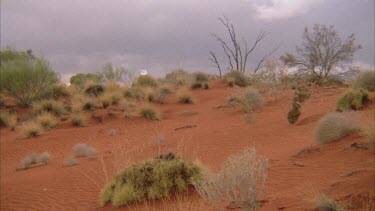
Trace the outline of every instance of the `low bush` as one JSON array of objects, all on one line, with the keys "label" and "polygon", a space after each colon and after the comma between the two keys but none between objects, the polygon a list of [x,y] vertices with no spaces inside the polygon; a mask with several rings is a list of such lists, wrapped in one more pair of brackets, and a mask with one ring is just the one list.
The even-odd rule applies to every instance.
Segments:
[{"label": "low bush", "polygon": [[125,91],[123,93],[124,98],[139,100],[141,100],[145,99],[145,95],[146,95],[143,90],[139,87],[130,87],[132,88],[125,89]]},{"label": "low bush", "polygon": [[157,82],[152,76],[148,75],[141,75],[143,76],[139,76],[136,80],[134,85],[136,86],[145,87],[157,87]]},{"label": "low bush", "polygon": [[80,144],[76,144],[73,148],[74,156],[78,157],[82,157],[95,158],[96,156],[96,150],[92,147],[86,144],[78,143]]},{"label": "low bush", "polygon": [[44,152],[40,154],[33,152],[26,156],[21,162],[22,167],[23,169],[27,169],[31,167],[31,165],[36,164],[44,164],[44,165],[48,164],[50,158],[50,154],[48,152]]},{"label": "low bush", "polygon": [[326,195],[322,193],[318,192],[319,193],[315,193],[312,200],[314,204],[315,210],[324,211],[345,211],[346,209],[336,201],[334,199],[330,198]]},{"label": "low bush", "polygon": [[36,121],[30,120],[32,121],[25,122],[21,127],[21,133],[23,133],[25,137],[29,138],[31,137],[35,137],[41,135],[44,131],[43,132],[43,127],[38,123]]},{"label": "low bush", "polygon": [[326,115],[319,121],[318,125],[315,130],[315,138],[318,143],[325,143],[334,141],[339,139],[345,136],[351,132],[357,129],[358,129],[354,124],[353,122],[354,118],[353,113],[349,112],[344,112],[340,113],[334,112]]},{"label": "low bush", "polygon": [[140,116],[150,120],[159,120],[161,119],[160,114],[157,113],[154,108],[150,107],[146,106],[148,107],[145,107],[141,108],[139,112]]},{"label": "low bush", "polygon": [[234,70],[224,75],[224,82],[230,86],[234,86],[235,85],[244,87],[245,86],[250,85],[248,77],[247,77],[242,73],[239,71],[234,71]]},{"label": "low bush", "polygon": [[100,204],[103,206],[110,202],[116,207],[130,204],[136,202],[140,202],[151,199],[159,199],[167,196],[173,192],[180,192],[186,190],[189,184],[193,182],[198,182],[201,177],[201,171],[198,166],[191,162],[178,157],[171,153],[146,161],[132,166],[122,171],[102,189],[100,196]]},{"label": "low bush", "polygon": [[74,156],[70,156],[65,160],[64,164],[67,166],[73,166],[78,164],[78,163],[75,157]]},{"label": "low bush", "polygon": [[197,89],[202,88],[202,83],[197,81],[193,82],[190,86],[191,89]]},{"label": "low bush", "polygon": [[298,120],[300,115],[301,115],[300,109],[302,105],[303,102],[310,98],[311,94],[307,87],[303,86],[299,86],[295,88],[295,94],[293,98],[292,108],[291,109],[288,113],[287,117],[290,124],[294,124]]},{"label": "low bush", "polygon": [[219,206],[221,206],[223,201],[226,205],[231,204],[243,210],[258,210],[260,206],[260,201],[262,194],[263,194],[268,171],[268,160],[256,157],[256,152],[254,148],[250,148],[241,153],[228,157],[218,173],[214,173],[208,170],[203,172],[203,178],[197,182],[194,182],[194,186],[201,197],[206,201],[220,210],[224,208]]},{"label": "low bush", "polygon": [[193,80],[192,77],[187,71],[183,70],[176,70],[166,74],[165,78],[167,82],[172,84],[176,86],[182,86],[188,83]]},{"label": "low bush", "polygon": [[209,75],[205,73],[201,72],[196,72],[192,74],[193,76],[194,81],[199,82],[207,82],[209,79]]},{"label": "low bush", "polygon": [[65,111],[64,105],[62,102],[55,100],[41,100],[43,101],[39,101],[32,104],[32,110],[34,114],[39,114],[44,112],[48,112],[53,114],[56,116],[61,116]]},{"label": "low bush", "polygon": [[194,101],[191,96],[190,92],[186,90],[180,90],[177,94],[177,100],[179,103],[188,104],[193,104],[194,102]]},{"label": "low bush", "polygon": [[97,97],[101,95],[105,92],[105,87],[103,85],[99,84],[89,84],[85,89],[85,93],[90,96]]},{"label": "low bush", "polygon": [[17,122],[17,116],[16,114],[12,114],[8,112],[6,112],[0,111],[0,127],[8,127],[12,130],[16,130],[15,129]]},{"label": "low bush", "polygon": [[42,126],[44,130],[50,130],[54,128],[59,122],[59,120],[52,114],[48,112],[44,112],[35,117],[35,122],[37,123],[41,126]]},{"label": "low bush", "polygon": [[82,113],[73,113],[71,118],[71,122],[73,126],[78,127],[82,127],[86,124],[86,120]]},{"label": "low bush", "polygon": [[70,94],[68,90],[67,89],[66,85],[62,84],[58,85],[53,86],[52,91],[52,95],[54,99],[58,99],[62,97],[66,97],[70,96]]},{"label": "low bush", "polygon": [[355,88],[362,89],[360,88],[365,89],[371,91],[375,91],[375,71],[366,71],[361,73],[360,73],[354,82],[353,85]]},{"label": "low bush", "polygon": [[360,110],[363,106],[363,102],[364,103],[369,100],[369,92],[363,89],[351,89],[347,91],[340,96],[337,101],[336,108],[339,111]]}]

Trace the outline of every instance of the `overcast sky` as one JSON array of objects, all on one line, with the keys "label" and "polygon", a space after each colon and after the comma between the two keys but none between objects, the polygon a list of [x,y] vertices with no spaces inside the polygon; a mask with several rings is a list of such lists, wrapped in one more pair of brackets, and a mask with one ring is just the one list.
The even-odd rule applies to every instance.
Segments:
[{"label": "overcast sky", "polygon": [[210,35],[211,31],[225,38],[226,32],[224,27],[216,19],[224,14],[234,23],[238,36],[243,36],[249,43],[253,42],[257,34],[262,30],[270,33],[250,57],[250,69],[262,55],[280,45],[279,49],[274,55],[275,59],[285,52],[293,52],[300,41],[305,26],[310,28],[316,23],[334,25],[343,38],[355,32],[357,40],[364,47],[356,54],[355,61],[359,64],[374,67],[374,0],[218,0],[101,0],[1,0],[1,48],[9,46],[19,50],[32,49],[36,55],[45,57],[51,64],[53,69],[61,74],[63,79],[78,72],[97,72],[107,62],[124,66],[133,71],[147,69],[154,75],[160,76],[173,69],[182,68],[194,71],[198,70],[215,73],[215,68],[208,59],[210,50],[215,51],[225,67],[225,58],[220,47]]}]

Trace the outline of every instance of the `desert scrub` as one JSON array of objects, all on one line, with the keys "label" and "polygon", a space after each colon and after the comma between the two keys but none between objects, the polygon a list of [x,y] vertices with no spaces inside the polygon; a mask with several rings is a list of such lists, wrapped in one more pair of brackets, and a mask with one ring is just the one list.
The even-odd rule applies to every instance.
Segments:
[{"label": "desert scrub", "polygon": [[17,115],[13,113],[6,112],[0,111],[0,127],[8,127],[12,130],[16,130],[15,129],[17,122]]},{"label": "desert scrub", "polygon": [[140,109],[139,114],[140,116],[150,120],[159,120],[161,119],[160,114],[157,113],[155,109],[149,106],[145,106]]},{"label": "desert scrub", "polygon": [[315,210],[324,211],[345,211],[346,209],[336,201],[334,199],[330,198],[326,195],[320,192],[316,191],[315,192],[312,197],[312,199],[311,199],[314,205]]},{"label": "desert scrub", "polygon": [[375,91],[375,71],[367,71],[360,73],[352,85],[356,88],[360,88],[365,89],[371,91]]},{"label": "desert scrub", "polygon": [[354,123],[354,114],[351,112],[343,112],[341,113],[335,112],[326,115],[319,121],[318,125],[315,130],[315,138],[318,143],[324,143],[331,142],[337,140],[358,129],[356,125]]},{"label": "desert scrub", "polygon": [[139,87],[133,87],[125,89],[123,93],[123,97],[129,99],[141,100],[145,99],[146,94],[145,94],[143,89]]},{"label": "desert scrub", "polygon": [[100,196],[100,204],[103,206],[110,202],[117,207],[122,206],[136,202],[141,202],[147,200],[152,200],[166,197],[173,192],[180,192],[186,190],[189,184],[200,181],[201,175],[201,171],[198,166],[191,162],[178,157],[171,153],[168,153],[132,166],[122,171],[102,189]]},{"label": "desert scrub", "polygon": [[194,101],[191,96],[190,92],[188,90],[182,89],[183,90],[179,90],[177,94],[177,100],[179,103],[188,104],[193,104],[194,102]]},{"label": "desert scrub", "polygon": [[83,114],[79,112],[80,113],[73,113],[71,117],[71,122],[73,126],[77,127],[81,127],[85,126],[86,122],[86,120]]},{"label": "desert scrub", "polygon": [[70,96],[70,94],[65,84],[61,84],[53,86],[52,91],[52,96],[54,99],[58,99],[62,97],[66,97]]},{"label": "desert scrub", "polygon": [[32,110],[34,114],[39,114],[43,112],[49,112],[55,115],[56,116],[61,116],[65,111],[64,105],[62,102],[55,100],[42,100],[32,104]]},{"label": "desert scrub", "polygon": [[121,101],[122,97],[120,92],[118,91],[111,91],[113,92],[106,91],[99,99],[100,103],[102,104],[103,108],[106,108],[111,105],[119,105]]},{"label": "desert scrub", "polygon": [[44,152],[40,154],[33,152],[28,155],[21,161],[22,169],[27,169],[31,167],[31,165],[38,164],[44,164],[44,165],[48,164],[50,158],[50,154],[48,152]]},{"label": "desert scrub", "polygon": [[88,83],[85,88],[84,92],[88,95],[92,97],[97,97],[101,95],[105,92],[105,88],[104,86],[100,84],[96,84]]},{"label": "desert scrub", "polygon": [[135,86],[146,87],[157,87],[157,82],[152,76],[148,75],[141,75],[143,76],[139,76],[136,80],[134,84]]},{"label": "desert scrub", "polygon": [[300,115],[301,115],[300,109],[302,105],[303,102],[310,98],[311,94],[307,87],[303,86],[298,86],[295,91],[295,94],[293,98],[292,107],[290,111],[288,112],[287,117],[288,121],[290,124],[294,124],[298,120]]},{"label": "desert scrub", "polygon": [[43,128],[39,123],[34,120],[30,120],[30,121],[24,123],[21,127],[21,132],[24,136],[28,138],[33,137],[35,137],[40,135],[44,132]]},{"label": "desert scrub", "polygon": [[232,71],[224,75],[224,82],[230,86],[234,86],[235,85],[244,87],[245,86],[249,85],[249,79],[244,74],[239,71],[232,70]]},{"label": "desert scrub", "polygon": [[364,89],[349,89],[349,90],[342,94],[338,99],[336,105],[336,109],[339,111],[360,110],[363,106],[363,102],[364,103],[369,100],[369,92]]},{"label": "desert scrub", "polygon": [[228,106],[240,107],[241,110],[246,113],[247,122],[250,123],[253,121],[253,115],[252,115],[255,110],[260,107],[264,105],[264,101],[258,90],[251,87],[247,87],[247,88],[243,90],[230,95],[226,100],[227,107]]},{"label": "desert scrub", "polygon": [[95,158],[97,153],[95,149],[87,144],[79,143],[74,146],[73,149],[74,156],[78,157],[82,157]]},{"label": "desert scrub", "polygon": [[203,173],[202,179],[197,182],[194,182],[194,186],[201,197],[206,201],[220,210],[224,208],[220,206],[224,201],[226,205],[234,203],[236,207],[240,208],[243,210],[258,210],[260,206],[260,198],[263,194],[268,171],[268,160],[263,158],[257,157],[255,148],[249,148],[241,153],[228,157],[218,173],[214,173],[207,169]]},{"label": "desert scrub", "polygon": [[198,82],[207,82],[209,79],[209,75],[203,72],[196,72],[191,75],[193,75],[193,79]]},{"label": "desert scrub", "polygon": [[59,121],[54,115],[49,112],[42,112],[44,113],[40,113],[37,117],[36,115],[35,121],[45,130],[50,130],[54,128],[59,122]]},{"label": "desert scrub", "polygon": [[187,71],[183,70],[179,69],[181,70],[176,70],[166,74],[165,79],[168,83],[172,84],[175,86],[182,86],[188,83],[193,80],[192,77]]}]

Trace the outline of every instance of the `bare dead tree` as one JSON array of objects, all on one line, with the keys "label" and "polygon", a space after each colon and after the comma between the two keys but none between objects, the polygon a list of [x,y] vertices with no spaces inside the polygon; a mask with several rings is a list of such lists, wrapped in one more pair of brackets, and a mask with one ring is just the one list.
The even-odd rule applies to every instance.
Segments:
[{"label": "bare dead tree", "polygon": [[291,67],[298,67],[299,70],[311,73],[319,78],[322,78],[327,76],[336,68],[340,66],[351,62],[355,52],[362,48],[361,45],[355,45],[355,34],[351,34],[344,42],[333,27],[335,26],[330,26],[315,24],[311,33],[306,27],[303,36],[303,40],[301,46],[296,46],[297,56],[287,53],[279,58],[288,66]]},{"label": "bare dead tree", "polygon": [[219,73],[219,77],[223,76],[222,75],[222,71],[219,63],[215,54],[213,53],[215,52],[210,51],[211,58],[210,56],[209,60],[215,63],[218,69]]},{"label": "bare dead tree", "polygon": [[[227,31],[230,38],[230,42],[226,42],[225,40],[214,33],[210,33],[220,44],[224,52],[228,59],[230,70],[236,70],[245,73],[246,69],[247,62],[250,54],[254,51],[259,44],[269,33],[261,31],[258,35],[255,41],[250,48],[248,45],[248,42],[242,38],[242,46],[237,37],[234,25],[230,23],[228,18],[223,15],[223,17],[218,19],[225,27]],[[267,54],[263,56],[257,64],[253,74],[255,74],[261,67],[264,61],[265,61],[279,48],[275,48],[274,50]],[[218,67],[221,76],[221,69],[219,68],[219,64],[214,53],[210,51],[211,56],[210,60],[215,63]]]}]

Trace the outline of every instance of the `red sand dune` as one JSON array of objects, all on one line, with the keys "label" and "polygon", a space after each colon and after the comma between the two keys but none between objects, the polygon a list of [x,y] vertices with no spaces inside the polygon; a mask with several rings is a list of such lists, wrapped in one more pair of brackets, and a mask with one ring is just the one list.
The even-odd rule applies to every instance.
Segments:
[{"label": "red sand dune", "polygon": [[[158,155],[159,149],[152,137],[161,132],[166,137],[166,144],[160,148],[162,152],[173,151],[183,156],[200,160],[204,164],[215,170],[219,169],[226,157],[254,145],[258,154],[270,159],[270,168],[266,186],[263,210],[312,210],[312,204],[305,195],[313,189],[319,190],[336,199],[346,201],[351,200],[355,210],[369,194],[374,194],[374,151],[350,146],[354,143],[367,143],[366,138],[357,134],[353,134],[333,143],[317,145],[314,140],[314,129],[322,116],[335,108],[336,99],[346,88],[313,88],[312,97],[303,104],[301,118],[296,125],[289,125],[286,116],[291,105],[292,91],[288,90],[281,94],[278,100],[272,102],[268,96],[266,105],[255,113],[254,124],[246,124],[244,115],[235,109],[227,108],[213,108],[222,104],[227,96],[236,89],[225,86],[221,81],[212,81],[210,90],[195,90],[192,95],[199,101],[195,104],[189,105],[178,104],[172,95],[167,104],[155,106],[162,112],[163,120],[158,122],[139,119],[124,119],[121,113],[116,117],[108,117],[105,110],[97,111],[104,115],[104,123],[98,123],[91,119],[87,127],[73,128],[68,121],[62,122],[59,127],[36,138],[26,139],[20,133],[1,128],[1,210],[94,210],[98,209],[113,210],[111,205],[101,208],[98,201],[100,189],[104,184],[107,177],[111,178],[114,174],[114,164],[123,165]],[[72,154],[72,147],[78,143],[86,143],[95,147],[98,152],[98,159],[78,158],[79,166],[63,167],[64,160]],[[32,151],[39,152],[48,151],[51,155],[50,164],[20,171],[15,170],[26,155]],[[370,104],[365,110],[359,112],[363,121],[374,121],[374,105]],[[164,205],[155,203],[139,209],[166,209]],[[178,130],[173,129],[195,124],[195,127]],[[107,133],[113,128],[117,130],[116,135],[111,136]],[[207,210],[208,206],[204,204],[197,209]],[[128,206],[120,210],[129,210]],[[192,193],[191,200],[195,200]]]}]

